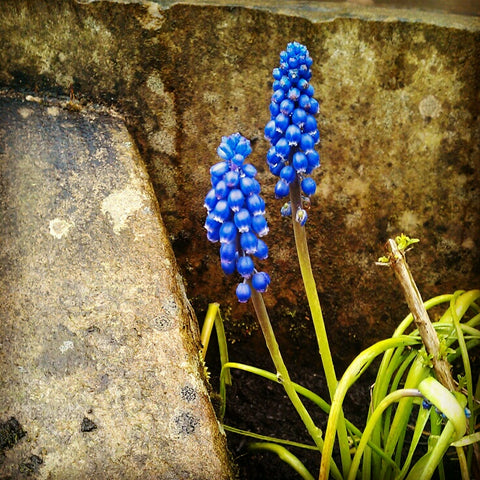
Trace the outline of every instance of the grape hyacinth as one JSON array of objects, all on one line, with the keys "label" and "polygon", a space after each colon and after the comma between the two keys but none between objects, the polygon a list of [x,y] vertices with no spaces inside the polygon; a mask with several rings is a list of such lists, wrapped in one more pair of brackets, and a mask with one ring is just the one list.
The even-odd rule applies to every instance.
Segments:
[{"label": "grape hyacinth", "polygon": [[270,282],[269,274],[255,270],[252,255],[260,259],[266,259],[268,255],[268,248],[264,241],[257,237],[262,237],[268,233],[268,226],[265,217],[265,203],[260,194],[260,185],[255,178],[257,171],[253,165],[244,162],[246,157],[252,152],[250,141],[237,132],[227,137],[223,137],[217,152],[222,161],[212,166],[210,170],[212,188],[206,195],[204,205],[208,212],[205,224],[208,239],[212,242],[220,242],[220,259],[222,271],[227,274],[231,274],[237,271],[244,279],[236,288],[237,299],[242,303],[247,302],[251,295],[251,286],[260,292],[265,292]]},{"label": "grape hyacinth", "polygon": [[[272,173],[280,178],[275,187],[275,194],[278,199],[289,195],[292,182],[299,182],[303,197],[296,209],[296,221],[304,225],[307,219],[307,214],[304,208],[309,202],[309,197],[316,192],[316,182],[309,176],[311,172],[320,165],[320,157],[314,146],[319,142],[320,137],[315,116],[319,110],[319,102],[313,98],[314,89],[310,83],[312,59],[306,47],[296,41],[288,44],[286,50],[280,53],[280,66],[273,70],[273,94],[271,98],[270,108],[271,118],[264,129],[265,137],[272,143],[267,155],[267,162]],[[281,209],[282,216],[290,216],[292,211],[291,205],[288,201]]]}]

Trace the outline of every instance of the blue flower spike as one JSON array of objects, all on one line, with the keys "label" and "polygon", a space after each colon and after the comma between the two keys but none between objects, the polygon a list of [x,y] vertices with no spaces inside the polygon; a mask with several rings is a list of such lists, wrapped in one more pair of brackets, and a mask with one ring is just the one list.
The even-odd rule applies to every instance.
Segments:
[{"label": "blue flower spike", "polygon": [[[265,292],[270,282],[269,274],[256,270],[252,256],[262,261],[268,257],[268,246],[260,238],[268,233],[268,226],[265,217],[265,202],[260,195],[260,185],[256,179],[257,169],[244,161],[252,151],[249,140],[238,133],[223,137],[217,153],[222,160],[211,167],[210,171],[212,187],[206,196],[204,206],[208,211],[205,224],[208,239],[213,242],[220,242],[220,259],[221,267],[225,274],[232,274],[236,272],[243,277],[243,281],[237,285],[236,294],[239,302],[244,303],[250,299],[252,292],[251,286],[260,293]],[[282,108],[284,112],[293,112],[293,104],[283,103]],[[272,134],[279,135],[273,122],[272,127]],[[284,115],[288,125],[288,116]],[[300,135],[298,141],[302,141]]]},{"label": "blue flower spike", "polygon": [[[289,195],[291,182],[299,182],[303,196],[296,207],[296,221],[303,226],[307,220],[307,215],[305,209],[309,201],[309,197],[315,193],[316,189],[315,180],[309,176],[315,168],[319,167],[320,163],[319,155],[315,149],[315,145],[319,142],[320,137],[315,116],[319,110],[319,102],[313,97],[314,89],[310,82],[312,60],[306,47],[298,42],[288,43],[286,50],[280,53],[280,65],[273,70],[273,91],[270,107],[271,117],[264,130],[265,136],[270,142],[271,146],[267,155],[267,163],[271,172],[280,178],[275,187],[275,196],[280,199]],[[284,204],[281,211],[282,215],[290,215],[292,210],[290,204]],[[217,167],[218,171],[223,167]]]}]

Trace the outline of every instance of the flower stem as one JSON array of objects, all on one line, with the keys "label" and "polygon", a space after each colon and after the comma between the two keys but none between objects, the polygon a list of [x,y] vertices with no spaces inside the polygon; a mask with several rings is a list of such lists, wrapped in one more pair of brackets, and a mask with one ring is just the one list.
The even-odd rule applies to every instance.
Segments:
[{"label": "flower stem", "polygon": [[291,380],[287,369],[282,357],[268,314],[261,294],[251,287],[252,291],[251,299],[269,352],[276,369],[279,381],[283,386],[287,395],[295,408],[306,427],[314,442],[321,451],[323,448],[322,432],[314,423],[310,415],[303,404],[296,391],[294,384]]},{"label": "flower stem", "polygon": [[[290,195],[292,211],[292,220],[298,259],[304,285],[315,331],[320,354],[330,396],[333,401],[338,382],[329,345],[325,324],[311,265],[306,235],[305,227],[300,225],[296,220],[297,211],[301,204],[300,183],[298,177],[290,185]],[[351,457],[349,451],[347,432],[343,414],[341,410],[337,428],[343,471],[345,472],[349,470],[351,461]]]}]

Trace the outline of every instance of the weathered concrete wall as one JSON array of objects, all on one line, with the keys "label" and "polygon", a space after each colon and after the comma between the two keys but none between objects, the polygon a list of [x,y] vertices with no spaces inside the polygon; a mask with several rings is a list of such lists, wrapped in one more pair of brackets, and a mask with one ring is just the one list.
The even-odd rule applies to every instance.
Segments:
[{"label": "weathered concrete wall", "polygon": [[413,271],[424,297],[478,285],[479,241],[479,139],[478,108],[480,23],[479,18],[369,8],[314,2],[298,7],[292,2],[265,4],[260,8],[176,4],[172,2],[137,3],[7,0],[2,3],[0,41],[3,46],[0,83],[7,86],[68,94],[71,87],[79,98],[116,103],[127,115],[130,127],[146,159],[176,256],[181,266],[189,296],[198,308],[213,300],[220,301],[238,323],[229,325],[230,335],[241,337],[251,324],[249,307],[235,305],[232,281],[225,279],[218,264],[216,247],[207,243],[203,233],[203,196],[208,187],[208,171],[221,135],[240,131],[254,141],[253,163],[259,168],[272,232],[267,238],[272,254],[266,265],[273,279],[266,301],[276,320],[283,320],[283,328],[304,331],[304,304],[289,226],[278,218],[279,203],[273,199],[274,180],[264,170],[267,143],[263,138],[263,126],[267,122],[272,68],[278,64],[278,54],[291,39],[306,43],[315,62],[313,84],[322,103],[319,125],[323,140],[322,167],[315,175],[321,188],[312,203],[308,229],[314,265],[335,352],[346,359],[373,340],[387,335],[407,310],[390,273],[373,265],[387,237],[404,232],[422,241],[409,256]]},{"label": "weathered concrete wall", "polygon": [[57,103],[44,104],[0,98],[0,478],[76,479],[233,479],[225,443],[207,393],[199,350],[198,328],[190,308],[148,176],[132,139],[121,119],[89,111],[70,112]]}]

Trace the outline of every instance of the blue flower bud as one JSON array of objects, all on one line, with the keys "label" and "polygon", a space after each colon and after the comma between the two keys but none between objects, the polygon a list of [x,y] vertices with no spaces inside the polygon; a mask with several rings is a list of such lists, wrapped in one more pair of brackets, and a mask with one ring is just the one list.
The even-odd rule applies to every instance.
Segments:
[{"label": "blue flower bud", "polygon": [[285,95],[285,91],[284,93],[283,89],[276,89],[271,98],[271,101],[275,103],[280,104],[283,99],[284,101]]},{"label": "blue flower bud", "polygon": [[314,150],[314,148],[315,142],[311,136],[307,134],[303,134],[301,138],[300,144],[300,148],[306,153],[310,151]]},{"label": "blue flower bud", "polygon": [[219,230],[220,226],[221,226],[221,222],[217,221],[214,216],[213,212],[212,212],[207,215],[205,222],[204,227],[207,231],[207,232],[212,233]]},{"label": "blue flower bud", "polygon": [[303,127],[305,123],[307,118],[307,114],[304,109],[300,108],[297,108],[293,111],[292,116],[292,121],[293,123],[301,128]]},{"label": "blue flower bud", "polygon": [[308,95],[304,94],[301,94],[298,100],[298,103],[299,107],[307,111],[308,112],[310,111],[311,103],[311,99]]},{"label": "blue flower bud", "polygon": [[237,259],[236,266],[238,272],[242,277],[246,278],[250,278],[254,271],[254,264],[252,259],[248,256],[242,256]]},{"label": "blue flower bud", "polygon": [[219,233],[218,229],[211,231],[207,231],[207,239],[211,242],[213,243],[218,242],[219,238]]},{"label": "blue flower bud", "polygon": [[288,195],[289,193],[289,185],[282,179],[277,182],[277,183],[275,187],[275,194],[276,198],[282,198]]},{"label": "blue flower bud", "polygon": [[261,189],[260,185],[257,180],[247,176],[245,176],[240,178],[240,187],[245,196],[248,196],[254,193],[259,194]]},{"label": "blue flower bud", "polygon": [[302,135],[300,128],[296,125],[291,125],[286,129],[285,134],[285,138],[290,146],[297,146],[301,139]]},{"label": "blue flower bud", "polygon": [[295,107],[295,106],[294,102],[288,99],[286,99],[282,101],[280,105],[280,112],[287,116],[289,116],[293,111]]},{"label": "blue flower bud", "polygon": [[243,207],[244,203],[245,197],[241,190],[239,189],[232,189],[229,194],[228,197],[227,202],[229,207],[233,212],[237,212]]},{"label": "blue flower bud", "polygon": [[[253,232],[249,231],[241,234],[240,239],[240,244],[245,253],[249,255],[251,254],[255,254],[257,250],[257,238],[256,236]],[[254,219],[256,218],[258,217],[254,217]]]},{"label": "blue flower bud", "polygon": [[239,172],[236,170],[230,170],[225,174],[224,178],[225,184],[226,182],[227,187],[232,188],[236,187],[238,184],[240,176],[239,177]]},{"label": "blue flower bud", "polygon": [[280,178],[284,180],[287,184],[289,184],[294,181],[296,176],[296,172],[294,168],[292,166],[288,165],[283,167],[280,173]]},{"label": "blue flower bud", "polygon": [[221,260],[221,267],[224,273],[228,275],[229,275],[235,272],[236,268],[236,262],[226,262]]},{"label": "blue flower bud", "polygon": [[224,180],[220,180],[215,186],[216,198],[220,200],[221,199],[225,199],[229,192],[229,188]]},{"label": "blue flower bud", "polygon": [[297,80],[298,82],[299,73],[297,69],[289,69],[288,72],[288,76],[289,78],[292,82],[292,84],[296,84]]},{"label": "blue flower bud", "polygon": [[268,256],[268,252],[269,252],[267,244],[262,240],[258,238],[257,245],[257,251],[254,255],[261,260],[265,260]]},{"label": "blue flower bud", "polygon": [[304,92],[310,97],[313,97],[314,93],[314,87],[311,85],[310,84]]},{"label": "blue flower bud", "polygon": [[309,113],[313,115],[317,114],[319,110],[319,103],[316,99],[312,98],[311,97],[310,104]]},{"label": "blue flower bud", "polygon": [[219,200],[216,205],[212,212],[208,215],[212,215],[213,219],[217,221],[218,222],[222,223],[226,220],[227,220],[230,214],[230,209],[226,200]]},{"label": "blue flower bud", "polygon": [[217,149],[217,153],[219,157],[225,160],[229,160],[231,159],[233,155],[233,151],[232,150],[226,143],[222,143]]},{"label": "blue flower bud", "polygon": [[254,216],[261,215],[265,214],[265,202],[260,196],[256,194],[253,194],[246,198],[246,204],[247,208],[252,215]]},{"label": "blue flower bud", "polygon": [[236,258],[237,251],[236,246],[234,243],[223,243],[220,247],[220,257],[221,261],[225,263],[230,262],[235,262]]},{"label": "blue flower bud", "polygon": [[306,153],[309,169],[311,171],[316,168],[320,165],[320,157],[317,151],[313,150],[310,151]]},{"label": "blue flower bud", "polygon": [[253,275],[252,280],[252,285],[254,289],[261,293],[262,293],[266,291],[270,282],[270,278],[268,274],[264,272],[258,272]]},{"label": "blue flower bud", "polygon": [[216,193],[214,188],[211,188],[205,197],[204,206],[207,210],[209,212],[215,207],[217,200]]},{"label": "blue flower bud", "polygon": [[275,137],[277,133],[276,128],[276,124],[275,120],[270,120],[266,125],[264,131],[265,137],[269,140],[270,140]]},{"label": "blue flower bud", "polygon": [[225,160],[224,162],[220,162],[214,165],[210,168],[210,175],[214,175],[220,177],[224,175],[229,169],[228,163]]},{"label": "blue flower bud", "polygon": [[309,114],[306,118],[304,128],[304,132],[309,133],[314,131],[317,130],[317,122],[314,116]]},{"label": "blue flower bud", "polygon": [[302,78],[298,81],[297,86],[302,92],[308,89],[309,85],[308,81],[306,79]]},{"label": "blue flower bud", "polygon": [[268,234],[269,230],[267,222],[264,216],[262,215],[257,215],[252,217],[251,226],[255,233],[257,233],[259,237],[262,237]]},{"label": "blue flower bud", "polygon": [[277,132],[282,133],[286,130],[290,122],[290,120],[288,116],[282,113],[279,113],[275,118],[275,122],[276,130]]},{"label": "blue flower bud", "polygon": [[308,161],[306,155],[301,152],[296,152],[293,156],[292,161],[292,165],[297,172],[300,173],[305,173],[307,169],[308,165]]},{"label": "blue flower bud", "polygon": [[273,78],[276,80],[280,80],[282,77],[282,73],[279,68],[274,68],[272,72]]},{"label": "blue flower bud", "polygon": [[247,303],[251,296],[251,291],[250,286],[246,283],[239,283],[236,289],[236,294],[238,299],[240,303]]},{"label": "blue flower bud", "polygon": [[287,93],[291,86],[291,82],[287,75],[283,75],[281,79],[280,80],[280,85],[282,89]]},{"label": "blue flower bud", "polygon": [[316,190],[316,184],[314,180],[310,177],[307,177],[302,180],[301,184],[301,188],[305,195],[309,196],[314,194]]},{"label": "blue flower bud", "polygon": [[278,104],[272,101],[269,106],[270,112],[272,116],[273,117],[274,117],[280,113],[280,108]]},{"label": "blue flower bud", "polygon": [[251,216],[248,210],[243,208],[239,212],[235,213],[234,218],[234,222],[237,228],[241,233],[249,231],[251,224]]},{"label": "blue flower bud", "polygon": [[300,96],[300,91],[298,88],[294,87],[292,87],[288,92],[288,99],[289,99],[294,102],[298,100]]},{"label": "blue flower bud", "polygon": [[279,162],[279,163],[273,166],[274,165],[269,165],[269,169],[272,174],[276,176],[279,176],[281,171],[283,168],[285,164],[284,162]]},{"label": "blue flower bud", "polygon": [[232,243],[235,239],[238,233],[238,231],[234,223],[230,221],[225,221],[221,226],[219,232],[219,239],[221,243]]},{"label": "blue flower bud", "polygon": [[244,174],[249,177],[253,178],[256,176],[257,172],[257,170],[253,165],[249,164],[244,164],[242,169]]},{"label": "blue flower bud", "polygon": [[288,157],[290,151],[290,147],[287,140],[284,138],[280,138],[276,144],[275,147],[277,154],[278,155],[284,158]]},{"label": "blue flower bud", "polygon": [[231,158],[232,163],[238,167],[241,167],[245,159],[246,158],[242,155],[238,153],[237,153]]}]

